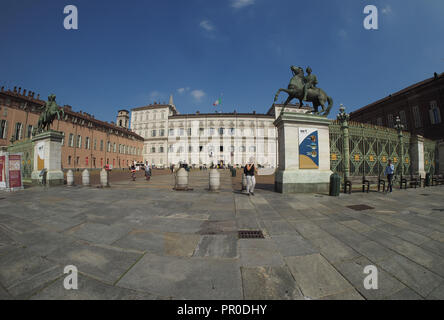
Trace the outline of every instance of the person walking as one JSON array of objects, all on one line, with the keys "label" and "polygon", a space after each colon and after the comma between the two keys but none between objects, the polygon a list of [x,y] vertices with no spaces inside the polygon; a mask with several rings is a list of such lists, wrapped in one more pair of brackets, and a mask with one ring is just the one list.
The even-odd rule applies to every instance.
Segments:
[{"label": "person walking", "polygon": [[150,180],[151,174],[151,169],[149,165],[150,164],[146,164],[145,168],[145,172],[146,180]]},{"label": "person walking", "polygon": [[386,168],[384,173],[387,177],[388,182],[387,191],[388,192],[392,193],[392,186],[394,171],[395,170],[391,160],[388,160],[388,164]]},{"label": "person walking", "polygon": [[246,165],[244,169],[244,172],[246,176],[247,182],[246,191],[249,196],[252,195],[254,196],[254,191],[256,183],[255,175],[257,172],[255,165],[255,162],[253,156]]}]

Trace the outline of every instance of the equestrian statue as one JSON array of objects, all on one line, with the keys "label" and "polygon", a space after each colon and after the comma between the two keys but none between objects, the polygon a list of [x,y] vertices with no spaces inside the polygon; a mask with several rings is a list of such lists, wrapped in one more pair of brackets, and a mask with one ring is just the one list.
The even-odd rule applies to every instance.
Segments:
[{"label": "equestrian statue", "polygon": [[35,130],[34,134],[38,134],[50,130],[51,125],[55,119],[61,120],[64,116],[64,110],[61,108],[59,108],[56,102],[56,96],[52,93],[48,98],[48,100],[45,105],[41,113],[39,118],[37,127]]},{"label": "equestrian statue", "polygon": [[[301,67],[291,66],[291,69],[293,76],[287,89],[279,89],[275,97],[274,102],[276,102],[280,93],[285,91],[288,95],[288,98],[284,104],[284,107],[288,105],[293,99],[298,99],[300,109],[303,105],[303,101],[312,102],[313,106],[313,112],[319,116],[319,106],[322,106],[322,116],[328,116],[333,105],[333,99],[324,92],[321,88],[317,88],[318,80],[316,76],[312,74],[312,70],[309,66],[306,70],[307,76],[304,75],[304,71]],[[325,106],[328,101],[328,107]]]}]

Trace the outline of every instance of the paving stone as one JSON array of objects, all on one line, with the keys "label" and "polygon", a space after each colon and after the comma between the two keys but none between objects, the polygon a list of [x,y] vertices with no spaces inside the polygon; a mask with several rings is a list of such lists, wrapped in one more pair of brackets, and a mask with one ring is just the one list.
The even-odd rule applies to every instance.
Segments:
[{"label": "paving stone", "polygon": [[287,267],[262,267],[248,268],[242,267],[242,279],[244,295],[244,299],[249,300],[302,300],[303,297],[296,283]]},{"label": "paving stone", "polygon": [[332,265],[319,254],[310,255],[297,257],[286,257],[285,260],[302,291],[303,295],[311,299],[319,298],[335,294],[354,289],[341,274],[336,271]]},{"label": "paving stone", "polygon": [[283,220],[263,220],[265,226],[269,235],[276,235],[291,234],[296,235],[298,234],[294,228],[290,225],[289,225],[287,221]]},{"label": "paving stone", "polygon": [[284,261],[282,256],[279,252],[274,242],[270,239],[242,239],[238,241],[238,250],[240,261],[241,266],[248,267],[271,266],[280,266],[284,265]]},{"label": "paving stone", "polygon": [[339,272],[351,283],[352,283],[354,288],[359,291],[361,295],[368,299],[374,300],[387,298],[405,287],[405,285],[377,266],[378,270],[378,290],[367,290],[364,286],[364,279],[369,275],[364,273],[364,267],[374,265],[371,261],[364,257],[360,257],[353,260],[336,263],[334,265]]},{"label": "paving stone", "polygon": [[179,299],[212,299],[225,300],[223,299],[237,300],[242,298],[241,278],[240,269],[238,263],[234,261],[227,260],[192,258],[163,257],[151,254],[147,254],[116,284],[120,287],[141,291],[145,291],[167,297],[173,297]]},{"label": "paving stone", "polygon": [[324,237],[322,238],[318,238],[310,240],[313,245],[330,263],[339,261],[348,260],[355,258],[361,255],[355,251],[350,247],[333,237]]},{"label": "paving stone", "polygon": [[202,237],[194,253],[194,256],[199,257],[224,258],[238,258],[237,247],[237,236],[232,234],[233,235],[206,235]]},{"label": "paving stone", "polygon": [[64,266],[73,265],[77,267],[78,271],[109,284],[113,284],[139,260],[143,254],[141,252],[125,250],[118,248],[107,246],[94,245],[84,242],[79,241],[66,247],[57,250],[48,255],[47,259]]},{"label": "paving stone", "polygon": [[187,234],[171,233],[165,233],[164,236],[164,250],[165,255],[172,256],[187,257],[191,257],[195,251],[196,248],[201,238],[200,235]]},{"label": "paving stone", "polygon": [[82,274],[78,274],[78,290],[66,290],[64,287],[64,277],[54,282],[31,297],[31,300],[156,300],[160,298],[146,292],[139,292],[106,284],[86,276]]},{"label": "paving stone", "polygon": [[427,299],[438,300],[444,300],[444,282],[442,282],[441,285],[431,292],[427,297]]},{"label": "paving stone", "polygon": [[324,237],[329,237],[330,235],[329,233],[323,230],[313,222],[311,221],[291,221],[290,219],[289,223],[305,238],[308,239],[312,239]]},{"label": "paving stone", "polygon": [[365,300],[359,293],[359,292],[354,289],[353,289],[340,293],[331,295],[319,298],[319,300],[343,300],[341,301],[348,300]]},{"label": "paving stone", "polygon": [[33,254],[25,249],[20,249],[1,256],[0,263],[0,284],[14,297],[19,299],[26,298],[42,286],[62,275],[63,269],[58,265]]},{"label": "paving stone", "polygon": [[110,244],[114,242],[130,232],[131,228],[130,226],[121,224],[122,225],[110,225],[112,226],[96,223],[86,223],[75,227],[65,232],[70,235],[79,239],[82,239],[93,243]]},{"label": "paving stone", "polygon": [[400,255],[395,255],[378,263],[382,268],[393,276],[400,280],[403,284],[409,287],[424,298],[428,296],[433,291],[442,283],[443,279],[420,265]]},{"label": "paving stone", "polygon": [[161,232],[154,232],[143,230],[133,230],[128,234],[118,240],[112,244],[113,246],[125,249],[130,249],[137,250],[143,252],[162,254],[165,252],[164,234]]},{"label": "paving stone", "polygon": [[357,220],[349,220],[345,221],[342,221],[341,224],[342,224],[357,232],[362,233],[368,232],[373,230],[373,229]]},{"label": "paving stone", "polygon": [[295,235],[278,235],[276,236],[272,236],[272,240],[275,242],[276,246],[279,251],[284,257],[293,256],[307,255],[320,252],[311,243],[299,236]]},{"label": "paving stone", "polygon": [[423,298],[414,291],[411,289],[407,287],[406,287],[386,298],[389,300],[423,300]]},{"label": "paving stone", "polygon": [[396,252],[387,248],[382,245],[381,245],[376,242],[369,240],[368,241],[362,242],[358,244],[353,244],[353,249],[363,256],[376,263],[383,260],[396,254]]}]

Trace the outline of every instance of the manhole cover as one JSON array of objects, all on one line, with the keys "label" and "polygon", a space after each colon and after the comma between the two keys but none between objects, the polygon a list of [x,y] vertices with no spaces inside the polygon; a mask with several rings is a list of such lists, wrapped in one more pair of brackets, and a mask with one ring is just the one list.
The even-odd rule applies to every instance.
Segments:
[{"label": "manhole cover", "polygon": [[360,204],[362,205],[357,205],[347,206],[347,207],[356,211],[361,211],[374,209],[373,207],[366,205],[364,205]]},{"label": "manhole cover", "polygon": [[238,231],[238,235],[239,239],[264,239],[264,235],[263,235],[262,231]]}]

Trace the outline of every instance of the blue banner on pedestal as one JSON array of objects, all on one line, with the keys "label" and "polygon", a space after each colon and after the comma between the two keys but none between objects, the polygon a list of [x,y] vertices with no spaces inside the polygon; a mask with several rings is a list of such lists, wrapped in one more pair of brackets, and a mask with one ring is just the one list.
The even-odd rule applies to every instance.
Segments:
[{"label": "blue banner on pedestal", "polygon": [[300,128],[299,131],[299,169],[319,169],[319,149],[318,130],[314,129]]}]

